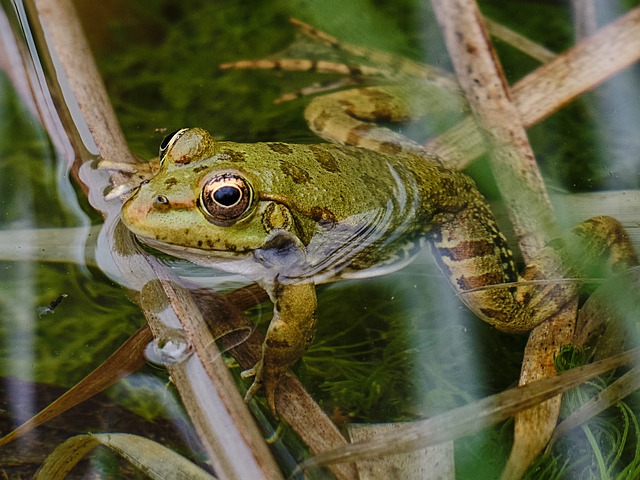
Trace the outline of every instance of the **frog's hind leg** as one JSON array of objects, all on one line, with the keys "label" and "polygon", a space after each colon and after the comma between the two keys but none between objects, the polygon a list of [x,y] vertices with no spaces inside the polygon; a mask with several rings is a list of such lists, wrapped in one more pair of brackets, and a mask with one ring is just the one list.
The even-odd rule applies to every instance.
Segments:
[{"label": "frog's hind leg", "polygon": [[389,77],[386,69],[371,66],[321,60],[276,57],[251,60],[243,60],[225,63],[219,65],[220,70],[263,70],[309,72],[324,74],[335,74],[344,76],[340,79],[324,82],[316,82],[295,91],[284,93],[273,101],[277,104],[294,100],[302,97],[331,92],[346,87],[361,87],[372,83],[371,79],[380,79]]},{"label": "frog's hind leg", "polygon": [[[579,284],[586,283],[587,267],[594,262],[603,263],[616,273],[638,263],[637,256],[626,232],[618,221],[610,217],[596,217],[579,224],[573,231],[572,236],[579,242],[563,242],[546,246],[525,269],[522,276],[514,282],[511,254],[504,238],[498,231],[486,207],[460,215],[443,225],[433,240],[434,254],[441,268],[459,294],[463,302],[482,319],[502,331],[515,333],[528,331],[561,310],[565,304],[577,294]],[[571,246],[576,243],[580,245],[577,258]]]},{"label": "frog's hind leg", "polygon": [[639,264],[638,257],[627,232],[622,224],[614,218],[609,216],[596,216],[580,223],[573,230],[573,234],[579,238],[582,250],[588,255],[588,260],[603,263],[611,269],[612,273],[619,273]]},{"label": "frog's hind leg", "polygon": [[459,111],[463,109],[460,96],[451,92],[445,92],[431,85],[419,83],[404,85],[378,86],[343,91],[317,97],[312,100],[305,110],[305,118],[312,131],[324,139],[338,144],[359,146],[370,150],[391,153],[407,152],[433,161],[435,157],[423,147],[409,138],[386,127],[382,124],[406,122],[429,116],[438,117],[444,112]]},{"label": "frog's hind leg", "polygon": [[[405,78],[422,79],[448,90],[458,90],[459,86],[454,76],[449,72],[428,64],[413,61],[405,57],[373,48],[342,41],[331,35],[299,20],[291,18],[291,22],[300,32],[311,40],[327,46],[334,52],[342,52],[354,58],[359,60],[361,69],[358,74],[369,76],[375,75],[394,80]],[[375,70],[368,70],[367,65],[374,65]]]},{"label": "frog's hind leg", "polygon": [[[299,39],[282,52],[266,58],[242,60],[220,64],[220,70],[266,70],[315,73],[342,76],[342,78],[325,82],[317,82],[296,91],[286,93],[277,98],[273,103],[280,103],[311,95],[333,91],[346,87],[361,87],[376,81],[396,79],[403,68],[398,69],[396,65],[389,65],[385,62],[371,62],[370,56],[364,55],[361,47],[343,43],[331,36],[305,23],[292,19],[293,24],[301,34],[307,37],[306,43],[299,47]],[[426,65],[421,65],[421,77],[438,78],[446,74]],[[455,86],[455,81],[449,74],[447,82]],[[307,50],[307,57],[296,58],[290,55],[304,55]],[[389,55],[380,51],[381,55]],[[346,57],[343,62],[341,57]],[[373,54],[374,60],[377,54]],[[334,60],[337,54],[338,59]]]},{"label": "frog's hind leg", "polygon": [[303,38],[297,40],[283,51],[270,57],[265,58],[224,63],[219,66],[221,70],[240,69],[253,69],[306,72],[340,75],[346,77],[336,81],[315,83],[297,91],[284,94],[277,99],[275,103],[293,100],[304,96],[327,92],[348,86],[361,86],[384,82],[388,83],[410,79],[419,79],[437,86],[443,90],[458,91],[459,87],[455,78],[451,73],[433,66],[411,60],[404,57],[376,49],[341,41],[334,37],[310,25],[293,18],[291,22]]},{"label": "frog's hind leg", "polygon": [[[306,43],[302,45],[299,39],[283,51],[270,57],[251,60],[243,60],[221,64],[221,70],[236,69],[261,69],[335,74],[353,77],[395,80],[402,78],[418,78],[427,80],[446,89],[455,90],[459,88],[456,79],[451,73],[433,66],[410,60],[404,57],[376,49],[341,41],[334,37],[310,25],[293,18],[291,22],[301,35],[306,38]],[[294,58],[289,52],[294,56],[303,55],[307,51],[308,58]],[[336,57],[345,61],[335,61]]]}]

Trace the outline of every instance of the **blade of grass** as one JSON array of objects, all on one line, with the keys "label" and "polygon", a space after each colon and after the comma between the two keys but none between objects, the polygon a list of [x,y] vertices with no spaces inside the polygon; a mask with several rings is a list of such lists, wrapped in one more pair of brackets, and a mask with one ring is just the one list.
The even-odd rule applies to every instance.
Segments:
[{"label": "blade of grass", "polygon": [[557,426],[550,443],[554,442],[557,438],[565,434],[570,430],[582,424],[618,402],[633,392],[640,388],[640,367],[635,367],[623,375],[613,383],[566,418]]},{"label": "blade of grass", "polygon": [[97,394],[107,388],[118,380],[141,367],[146,361],[143,354],[144,349],[152,339],[151,330],[146,326],[140,329],[133,335],[104,362],[55,401],[30,419],[0,439],[0,446],[5,445]]},{"label": "blade of grass", "polygon": [[215,477],[172,450],[146,438],[130,434],[114,433],[81,435],[70,438],[56,448],[45,460],[43,464],[34,476],[34,480],[63,480],[77,463],[99,444],[109,448],[127,460],[133,465],[154,480],[174,479],[179,480],[215,480]]}]

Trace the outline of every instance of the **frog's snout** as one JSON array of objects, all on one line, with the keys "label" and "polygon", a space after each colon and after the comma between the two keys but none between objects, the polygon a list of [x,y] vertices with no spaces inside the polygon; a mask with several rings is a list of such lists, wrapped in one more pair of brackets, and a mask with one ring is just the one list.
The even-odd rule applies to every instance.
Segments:
[{"label": "frog's snout", "polygon": [[148,204],[146,205],[139,201],[137,201],[138,197],[135,194],[124,203],[121,209],[121,219],[127,228],[134,230],[136,225],[140,223],[141,220],[147,217],[150,209]]}]

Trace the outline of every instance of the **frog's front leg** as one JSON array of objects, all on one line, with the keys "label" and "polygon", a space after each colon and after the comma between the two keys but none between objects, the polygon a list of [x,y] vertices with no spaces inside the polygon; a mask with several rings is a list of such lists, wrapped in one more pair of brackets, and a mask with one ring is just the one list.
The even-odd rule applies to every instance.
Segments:
[{"label": "frog's front leg", "polygon": [[272,412],[277,415],[275,403],[275,392],[277,387],[290,367],[296,363],[311,343],[316,329],[317,319],[316,313],[317,303],[314,283],[295,283],[287,284],[276,281],[270,289],[269,294],[274,304],[274,314],[269,326],[262,348],[262,356],[259,362],[251,369],[243,372],[242,377],[255,377],[254,382],[244,398],[248,400],[264,386],[266,399]]}]

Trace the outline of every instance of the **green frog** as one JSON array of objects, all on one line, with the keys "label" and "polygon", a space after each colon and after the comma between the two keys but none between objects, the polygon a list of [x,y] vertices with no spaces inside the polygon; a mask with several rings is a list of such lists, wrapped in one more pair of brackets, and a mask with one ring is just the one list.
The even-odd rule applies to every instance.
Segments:
[{"label": "green frog", "polygon": [[[342,279],[368,277],[393,271],[407,265],[423,246],[429,245],[439,266],[463,302],[483,320],[505,332],[526,332],[558,311],[576,291],[571,282],[535,282],[544,278],[560,278],[567,273],[551,247],[519,277],[506,238],[500,233],[489,206],[468,175],[448,168],[418,145],[400,135],[360,122],[336,126],[330,103],[320,99],[309,106],[306,114],[313,129],[321,134],[328,129],[344,139],[336,142],[358,144],[366,147],[335,144],[237,143],[216,140],[201,128],[182,129],[166,137],[161,146],[159,171],[135,191],[122,207],[122,221],[143,242],[156,249],[200,265],[240,274],[259,283],[268,293],[274,305],[274,315],[267,332],[260,361],[242,376],[255,378],[246,398],[263,388],[271,411],[276,412],[275,393],[280,380],[311,344],[316,326],[316,284]],[[614,263],[633,263],[635,256],[622,227],[611,217],[597,217],[579,226],[577,232],[596,231],[598,240],[591,243],[599,253],[611,253]],[[395,101],[392,92],[379,86],[362,90],[372,109],[368,118],[381,114],[386,121],[395,115],[388,108],[380,108],[384,99]]]}]

